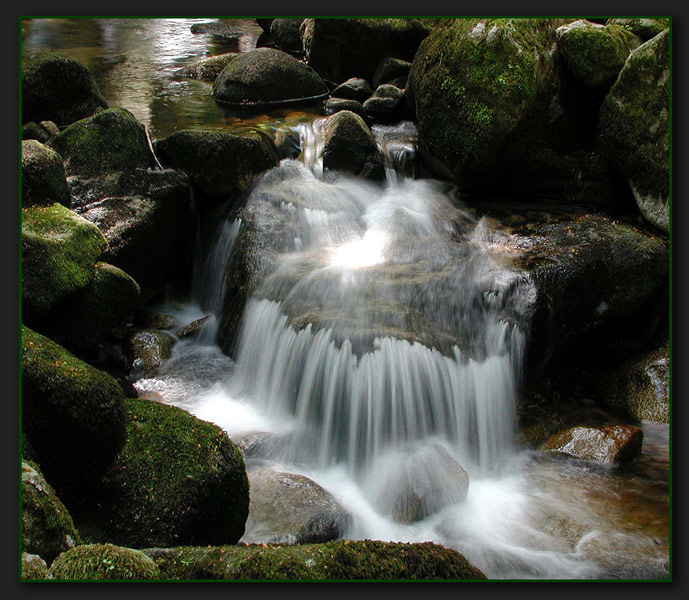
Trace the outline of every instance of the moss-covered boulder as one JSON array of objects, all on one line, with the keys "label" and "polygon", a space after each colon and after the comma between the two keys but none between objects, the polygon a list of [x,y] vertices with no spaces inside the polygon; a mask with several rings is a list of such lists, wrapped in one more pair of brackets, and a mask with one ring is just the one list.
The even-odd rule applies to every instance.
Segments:
[{"label": "moss-covered boulder", "polygon": [[326,97],[329,91],[327,86],[312,68],[281,50],[266,48],[259,48],[242,54],[226,66],[213,84],[213,96],[219,102],[233,106],[244,107],[282,105],[313,101]]},{"label": "moss-covered boulder", "polygon": [[643,440],[643,429],[630,425],[606,425],[595,427],[580,426],[561,431],[548,438],[541,448],[542,452],[564,455],[583,460],[588,460],[605,463],[618,463],[633,456],[640,451]]},{"label": "moss-covered boulder", "polygon": [[155,376],[164,361],[170,358],[176,338],[167,332],[150,329],[135,332],[127,341],[127,352],[132,365],[132,374],[136,379]]},{"label": "moss-covered boulder", "polygon": [[35,205],[47,205],[57,202],[69,208],[71,202],[69,189],[67,185],[65,172],[61,157],[54,151],[35,140],[24,140],[22,144],[22,206],[27,207]]},{"label": "moss-covered boulder", "polygon": [[599,141],[602,153],[614,167],[628,182],[643,215],[651,223],[665,232],[669,232],[669,159],[670,155],[669,126],[669,33],[664,31],[641,46],[629,56],[624,66],[601,106],[599,124]]},{"label": "moss-covered boulder", "polygon": [[42,580],[49,579],[48,567],[45,561],[38,555],[24,552],[22,553],[21,578],[23,581],[34,580]]},{"label": "moss-covered boulder", "polygon": [[377,19],[307,19],[303,22],[301,30],[302,42],[307,62],[325,79],[338,83],[352,77],[362,77],[370,81],[381,60],[390,57],[411,61],[424,38],[428,35],[431,28],[423,19],[403,19],[399,18]]},{"label": "moss-covered boulder", "polygon": [[22,331],[22,430],[30,438],[44,475],[67,505],[77,504],[83,499],[117,455],[125,440],[124,393],[113,378],[83,362],[57,344],[23,326]]},{"label": "moss-covered boulder", "polygon": [[183,68],[177,73],[181,76],[192,78],[208,82],[213,83],[217,77],[229,62],[238,56],[238,53],[226,53],[220,55],[212,56],[199,60],[186,67]]},{"label": "moss-covered boulder", "polygon": [[620,409],[635,419],[669,424],[670,403],[669,384],[669,348],[666,346],[643,354],[626,361],[618,367],[602,374],[598,380],[598,400],[608,406]]},{"label": "moss-covered boulder", "polygon": [[105,475],[99,512],[103,517],[104,539],[135,548],[198,544],[234,544],[242,537],[248,512],[249,498],[248,481],[241,453],[219,427],[198,419],[178,408],[147,400],[127,400],[127,441],[118,458]]},{"label": "moss-covered boulder", "polygon": [[277,164],[278,157],[272,144],[257,132],[238,135],[220,131],[190,130],[182,130],[157,142],[157,151],[161,159],[166,165],[184,172],[205,196],[212,198],[225,198],[238,192],[252,183],[261,173]]},{"label": "moss-covered boulder", "polygon": [[128,580],[154,580],[160,578],[160,572],[155,562],[143,553],[133,549],[120,547],[110,544],[90,544],[80,546],[72,550],[62,553],[51,565],[49,573],[52,579],[61,580],[117,581]]},{"label": "moss-covered boulder", "polygon": [[590,89],[600,89],[610,86],[615,80],[630,53],[640,45],[641,40],[627,29],[615,24],[605,26],[584,20],[579,20],[556,29],[556,36],[558,50],[569,70],[578,82]]},{"label": "moss-covered boulder", "polygon": [[63,54],[50,52],[30,55],[22,60],[22,122],[51,120],[62,127],[93,114],[98,108],[107,108],[107,102],[99,91],[95,82],[88,69],[76,60]]},{"label": "moss-covered boulder", "polygon": [[169,169],[161,171],[138,170],[134,172],[118,174],[111,183],[106,179],[80,182],[76,195],[83,198],[86,203],[80,210],[83,217],[97,226],[107,241],[107,248],[102,257],[107,262],[121,269],[136,280],[140,287],[142,301],[146,300],[162,289],[167,281],[185,278],[188,271],[194,233],[190,217],[191,205],[191,195],[188,181],[183,174]]},{"label": "moss-covered boulder", "polygon": [[22,508],[22,552],[37,555],[49,564],[61,553],[70,549],[81,543],[80,536],[74,525],[70,514],[55,492],[42,475],[37,465],[28,461],[22,461],[22,486],[21,490]]},{"label": "moss-covered boulder", "polygon": [[91,177],[113,172],[153,166],[153,159],[149,146],[144,126],[128,110],[121,108],[112,108],[76,122],[69,126],[50,142],[50,146],[61,155],[64,161],[65,170],[68,175],[78,175],[82,177]]},{"label": "moss-covered boulder", "polygon": [[107,263],[97,262],[94,269],[94,277],[90,284],[77,292],[56,309],[57,316],[46,324],[45,330],[52,339],[71,351],[81,356],[94,352],[116,327],[125,326],[134,306],[138,302],[140,289],[135,280],[122,270]]},{"label": "moss-covered boulder", "polygon": [[606,21],[606,25],[615,24],[623,27],[640,38],[644,41],[648,41],[660,33],[668,29],[670,24],[669,19],[637,18],[611,18]]},{"label": "moss-covered boulder", "polygon": [[357,541],[345,540],[320,544],[290,545],[257,545],[209,548],[193,547],[158,549],[148,549],[143,551],[157,563],[163,579],[292,580],[421,580],[436,579],[463,580],[486,579],[485,575],[458,552],[429,542],[412,544],[365,540]]},{"label": "moss-covered boulder", "polygon": [[324,139],[323,150],[323,166],[325,170],[340,171],[374,179],[384,179],[383,158],[379,151],[375,140],[369,128],[361,117],[350,111],[345,110],[336,113],[323,124]]},{"label": "moss-covered boulder", "polygon": [[62,205],[56,204],[22,209],[22,318],[28,325],[39,323],[58,304],[77,291],[88,286],[94,278],[94,265],[105,249],[106,239],[97,227]]},{"label": "moss-covered boulder", "polygon": [[300,33],[300,27],[303,19],[291,19],[279,18],[272,20],[269,31],[278,47],[287,52],[299,54],[303,52],[303,48]]},{"label": "moss-covered boulder", "polygon": [[361,103],[365,102],[372,94],[372,89],[370,84],[364,79],[355,77],[347,80],[339,85],[332,91],[331,96],[334,98],[340,98],[344,99],[355,100]]}]

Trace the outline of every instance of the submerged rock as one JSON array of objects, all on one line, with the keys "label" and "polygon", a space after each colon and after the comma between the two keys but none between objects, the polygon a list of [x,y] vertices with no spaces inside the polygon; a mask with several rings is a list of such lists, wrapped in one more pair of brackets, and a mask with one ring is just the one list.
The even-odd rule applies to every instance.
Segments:
[{"label": "submerged rock", "polygon": [[27,207],[37,205],[47,205],[57,202],[69,208],[71,200],[69,188],[66,181],[66,176],[61,157],[54,151],[35,140],[27,140],[22,142],[22,162],[21,166],[22,180],[22,206]]},{"label": "submerged rock", "polygon": [[[26,554],[38,555],[41,559],[49,564],[61,553],[70,549],[81,543],[81,538],[73,523],[71,516],[52,488],[43,477],[36,464],[28,461],[22,461],[22,486],[21,490],[22,506],[22,550]],[[30,560],[28,566],[35,564],[36,560]],[[37,574],[33,574],[28,577],[35,578]],[[23,576],[27,577],[22,567]]]},{"label": "submerged rock", "polygon": [[127,439],[123,450],[105,475],[99,511],[102,518],[103,539],[134,548],[199,544],[234,544],[243,536],[249,503],[248,481],[241,453],[219,427],[196,418],[181,409],[148,400],[126,400],[127,421]]},{"label": "submerged rock", "polygon": [[107,102],[99,91],[89,70],[76,60],[63,54],[51,52],[32,54],[22,60],[22,122],[35,121],[53,121],[62,127],[91,115],[100,108],[107,108]]},{"label": "submerged rock", "polygon": [[242,54],[226,66],[215,81],[213,88],[213,95],[216,100],[224,104],[243,107],[281,105],[312,101],[326,97],[329,91],[325,83],[313,69],[283,51],[266,48],[260,48]]},{"label": "submerged rock", "polygon": [[232,40],[237,38],[245,34],[244,30],[222,19],[221,19],[207,23],[196,23],[191,26],[190,29],[193,34],[209,34],[217,36],[221,38]]},{"label": "submerged rock", "polygon": [[119,547],[109,544],[91,544],[80,546],[72,550],[62,553],[51,565],[49,573],[51,578],[57,580],[87,580],[91,581],[124,580],[144,580],[159,579],[160,573],[158,566],[146,554],[129,548]]},{"label": "submerged rock", "polygon": [[193,547],[143,550],[158,564],[163,579],[266,580],[430,580],[436,579],[463,580],[486,579],[485,575],[458,552],[429,542],[412,544],[375,541],[345,541],[285,546],[275,545],[256,545],[212,548]]},{"label": "submerged rock", "polygon": [[213,83],[225,66],[239,55],[238,53],[227,53],[219,55],[208,57],[195,62],[179,71],[179,75]]},{"label": "submerged rock", "polygon": [[357,78],[351,78],[336,87],[330,95],[335,98],[340,98],[357,101],[361,103],[365,102],[372,94],[372,89],[370,84],[365,79]]},{"label": "submerged rock", "polygon": [[630,425],[606,425],[597,427],[575,427],[561,431],[548,438],[541,448],[543,452],[561,454],[580,459],[606,463],[618,463],[633,456],[640,451],[643,440],[643,429]]},{"label": "submerged rock", "polygon": [[41,580],[49,578],[48,568],[46,562],[38,555],[25,552],[22,553],[21,578],[23,580]]},{"label": "submerged rock", "polygon": [[50,340],[22,326],[22,430],[30,438],[44,475],[67,505],[80,503],[116,456],[125,441],[124,393],[112,377],[86,364]]},{"label": "submerged rock", "polygon": [[247,519],[245,532],[242,541],[248,543],[284,543],[299,544],[324,542],[333,540],[343,535],[349,523],[350,516],[329,493],[312,480],[302,475],[280,472],[269,469],[260,469],[249,473],[250,495],[249,515]]},{"label": "submerged rock", "polygon": [[641,212],[648,221],[666,233],[669,233],[669,163],[670,157],[669,132],[669,33],[665,31],[644,44],[630,55],[618,77],[601,106],[599,125],[599,140],[602,153],[628,182]]}]

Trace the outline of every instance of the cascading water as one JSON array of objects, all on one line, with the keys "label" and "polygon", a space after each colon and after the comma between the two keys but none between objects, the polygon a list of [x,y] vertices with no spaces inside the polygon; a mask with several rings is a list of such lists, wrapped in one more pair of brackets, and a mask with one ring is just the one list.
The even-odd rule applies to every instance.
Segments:
[{"label": "cascading water", "polygon": [[[217,319],[197,341],[180,341],[155,380],[138,381],[137,388],[222,426],[235,441],[257,434],[267,441],[259,458],[247,457],[247,468],[270,465],[280,470],[306,475],[330,492],[353,517],[344,537],[410,541],[434,541],[456,548],[490,577],[591,577],[601,573],[593,562],[542,524],[569,518],[594,532],[601,522],[564,502],[560,491],[532,485],[534,462],[515,450],[515,406],[528,327],[520,309],[533,287],[494,247],[490,224],[461,208],[446,184],[414,178],[414,128],[411,123],[372,129],[386,160],[387,181],[382,185],[323,170],[321,120],[310,126],[299,125],[302,161],[285,159],[254,186],[241,210],[225,214],[197,258],[193,297],[202,314],[211,312]],[[231,361],[212,343],[227,325],[227,296],[247,295]],[[415,487],[431,490],[423,512],[408,520],[400,519],[398,499],[410,477]],[[246,274],[239,287],[227,274],[241,271]]]}]

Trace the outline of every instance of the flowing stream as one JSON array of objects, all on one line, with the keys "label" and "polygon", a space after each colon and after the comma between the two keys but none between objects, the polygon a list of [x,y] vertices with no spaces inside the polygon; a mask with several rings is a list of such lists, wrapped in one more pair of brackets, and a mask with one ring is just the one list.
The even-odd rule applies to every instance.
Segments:
[{"label": "flowing stream", "polygon": [[[532,292],[531,283],[494,249],[490,225],[462,208],[444,183],[414,179],[414,125],[408,123],[373,130],[387,163],[385,183],[367,182],[323,169],[321,121],[293,128],[300,135],[300,159],[285,159],[254,186],[240,211],[227,206],[201,231],[190,304],[161,307],[185,322],[212,314],[196,340],[181,339],[156,378],[136,381],[140,394],[173,404],[223,427],[233,440],[261,450],[246,454],[247,469],[266,468],[305,475],[330,492],[352,517],[344,538],[437,542],[457,549],[491,578],[577,578],[664,577],[667,571],[667,540],[662,541],[664,496],[639,469],[624,473],[517,450],[515,409],[528,327],[520,318],[520,303]],[[230,359],[218,346],[235,261],[260,256],[248,279],[248,294]],[[667,474],[667,457],[661,457],[667,429],[647,427],[642,467]],[[416,488],[433,490],[421,513],[410,519],[399,518],[400,502],[410,479]],[[241,239],[249,239],[259,255],[240,253]],[[468,490],[457,483],[463,470],[469,479]],[[661,515],[659,524],[642,515]]]}]

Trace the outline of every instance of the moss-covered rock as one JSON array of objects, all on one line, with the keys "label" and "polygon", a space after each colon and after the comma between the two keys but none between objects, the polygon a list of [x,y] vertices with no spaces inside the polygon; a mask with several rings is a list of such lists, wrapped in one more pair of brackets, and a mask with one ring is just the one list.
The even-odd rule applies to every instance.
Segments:
[{"label": "moss-covered rock", "polygon": [[584,20],[579,20],[556,29],[556,38],[559,51],[570,71],[578,82],[591,89],[599,89],[607,87],[614,82],[630,53],[640,45],[641,40],[627,29],[615,24],[604,26]]},{"label": "moss-covered rock", "polygon": [[648,41],[669,28],[669,19],[637,18],[611,18],[606,21],[606,25],[615,24],[623,27],[640,38],[644,41]]},{"label": "moss-covered rock", "polygon": [[99,91],[93,78],[88,70],[76,60],[63,54],[50,52],[30,55],[22,60],[22,122],[50,120],[62,126],[91,115],[99,108],[107,108],[107,103]]},{"label": "moss-covered rock", "polygon": [[22,552],[22,566],[21,577],[23,581],[32,580],[43,580],[49,578],[48,568],[46,563],[39,555]]},{"label": "moss-covered rock", "polygon": [[580,426],[561,431],[548,438],[540,450],[544,452],[564,455],[583,460],[588,460],[605,463],[618,463],[629,458],[640,451],[643,440],[643,429],[630,425],[606,425],[595,427]]},{"label": "moss-covered rock", "polygon": [[669,423],[669,348],[666,346],[628,360],[618,367],[600,375],[598,382],[598,400],[611,407],[620,409],[635,419],[656,422]]},{"label": "moss-covered rock", "polygon": [[669,158],[670,154],[669,135],[669,33],[665,31],[641,46],[629,56],[624,66],[601,106],[599,124],[599,141],[602,153],[628,182],[644,217],[658,228],[667,233],[669,229]]},{"label": "moss-covered rock", "polygon": [[119,268],[103,262],[98,262],[95,266],[93,280],[88,286],[80,290],[59,306],[55,311],[59,316],[50,320],[45,329],[52,339],[78,355],[86,355],[94,351],[108,336],[114,328],[125,325],[139,297],[139,287],[135,280]]},{"label": "moss-covered rock", "polygon": [[206,548],[193,547],[160,549],[148,549],[144,552],[156,562],[164,579],[293,580],[417,580],[438,579],[463,580],[486,579],[485,575],[456,551],[431,543],[408,544],[366,540],[362,541],[343,541],[289,546],[271,545]]},{"label": "moss-covered rock", "polygon": [[362,118],[351,111],[344,110],[338,112],[327,120],[323,125],[324,138],[323,153],[323,166],[325,170],[342,171],[374,179],[384,179],[383,158],[379,151],[375,140],[370,130]]},{"label": "moss-covered rock", "polygon": [[55,343],[23,326],[22,331],[22,429],[31,440],[45,477],[57,491],[61,499],[69,505],[76,504],[83,499],[117,455],[125,440],[124,393],[113,378],[83,362]]},{"label": "moss-covered rock", "polygon": [[398,87],[388,84],[384,84],[377,87],[372,96],[364,102],[363,107],[365,115],[372,121],[382,123],[399,121],[402,117],[405,106],[404,100],[404,91]]},{"label": "moss-covered rock", "polygon": [[172,348],[176,341],[175,337],[167,332],[154,330],[142,330],[133,334],[127,341],[127,350],[132,366],[132,373],[136,379],[155,376],[162,363],[171,357]]},{"label": "moss-covered rock", "polygon": [[278,156],[270,142],[258,133],[250,133],[239,135],[218,131],[184,130],[158,141],[157,148],[160,158],[166,165],[185,172],[204,195],[211,198],[222,198],[235,194],[252,183],[261,173],[277,164]]},{"label": "moss-covered rock", "polygon": [[387,57],[393,57],[408,61],[412,60],[421,42],[430,33],[430,25],[422,19],[387,18],[389,19],[307,19],[303,22],[301,32],[303,46],[307,62],[325,79],[340,83],[351,77],[362,77],[370,81],[381,60]]},{"label": "moss-covered rock", "polygon": [[27,207],[35,205],[47,205],[56,202],[68,207],[70,206],[70,192],[67,185],[65,172],[62,162],[62,158],[54,151],[35,140],[27,140],[22,142],[22,206]]},{"label": "moss-covered rock", "polygon": [[130,170],[152,166],[153,162],[144,126],[128,111],[122,108],[111,108],[70,125],[50,142],[50,146],[63,157],[66,174],[91,177],[123,170]]},{"label": "moss-covered rock", "polygon": [[21,490],[22,506],[22,552],[39,555],[48,565],[61,553],[70,549],[81,543],[80,536],[74,525],[70,514],[53,489],[45,480],[36,464],[28,461],[22,461],[22,486]]},{"label": "moss-covered rock", "polygon": [[119,581],[124,580],[154,580],[160,578],[160,572],[155,562],[143,553],[133,549],[120,547],[110,544],[90,544],[80,546],[72,550],[62,553],[51,565],[49,573],[51,578],[57,580]]},{"label": "moss-covered rock", "polygon": [[328,87],[312,68],[281,50],[265,48],[260,48],[242,54],[226,66],[215,81],[213,88],[213,95],[216,100],[227,105],[248,107],[255,106],[285,105],[321,99],[328,95]]},{"label": "moss-covered rock", "polygon": [[229,62],[238,56],[238,53],[227,53],[208,57],[195,62],[179,71],[179,75],[213,83],[220,73]]},{"label": "moss-covered rock", "polygon": [[58,304],[75,292],[89,285],[94,277],[94,265],[105,249],[106,239],[97,227],[62,205],[56,204],[22,209],[22,319],[30,325],[40,322]]},{"label": "moss-covered rock", "polygon": [[80,209],[83,217],[97,226],[107,241],[107,248],[102,257],[107,262],[121,269],[134,278],[140,287],[142,301],[148,299],[163,288],[169,280],[186,278],[193,241],[193,226],[190,218],[191,196],[189,185],[184,175],[173,170],[153,171],[138,170],[131,173],[119,174],[110,185],[106,180],[85,182],[86,191],[78,192],[88,198],[105,196],[104,199],[89,203]]},{"label": "moss-covered rock", "polygon": [[241,538],[248,512],[249,494],[247,477],[241,453],[219,427],[198,419],[178,408],[147,400],[127,400],[127,441],[120,455],[105,476],[100,512],[104,520],[105,539],[134,548],[197,544],[233,544]]},{"label": "moss-covered rock", "polygon": [[300,27],[303,19],[288,19],[280,18],[278,19],[273,19],[270,25],[270,32],[277,46],[284,51],[298,54],[303,52],[303,48],[300,33]]}]

